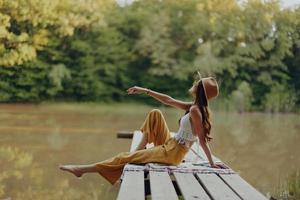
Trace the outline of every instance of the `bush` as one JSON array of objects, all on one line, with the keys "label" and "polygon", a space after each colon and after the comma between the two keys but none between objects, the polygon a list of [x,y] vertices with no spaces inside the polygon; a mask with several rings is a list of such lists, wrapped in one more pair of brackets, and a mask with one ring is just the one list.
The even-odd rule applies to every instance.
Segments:
[{"label": "bush", "polygon": [[296,95],[294,91],[294,89],[289,88],[285,85],[276,83],[271,89],[271,91],[265,95],[265,99],[264,104],[265,111],[270,112],[286,112],[291,111],[295,108],[296,102]]},{"label": "bush", "polygon": [[251,109],[251,104],[253,97],[252,90],[250,86],[247,81],[242,81],[239,85],[237,89],[232,92],[230,99],[232,100],[233,106],[233,107],[236,111],[241,112],[250,111]]}]

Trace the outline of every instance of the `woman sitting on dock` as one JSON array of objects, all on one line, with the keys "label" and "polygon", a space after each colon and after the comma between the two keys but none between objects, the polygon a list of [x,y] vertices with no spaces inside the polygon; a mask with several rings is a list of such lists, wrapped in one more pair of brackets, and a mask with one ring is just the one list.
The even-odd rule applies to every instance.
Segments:
[{"label": "woman sitting on dock", "polygon": [[[128,163],[136,164],[155,163],[160,163],[170,165],[179,165],[182,161],[189,149],[198,138],[199,142],[205,153],[212,168],[222,168],[222,167],[214,163],[208,143],[211,138],[210,136],[211,125],[209,117],[211,116],[208,107],[208,101],[218,96],[219,92],[219,88],[216,79],[212,77],[201,78],[200,72],[198,72],[200,79],[194,82],[192,86],[189,90],[193,97],[193,102],[186,102],[175,99],[165,94],[154,91],[149,89],[136,86],[132,87],[127,90],[128,94],[140,94],[144,93],[156,99],[164,104],[178,108],[186,111],[185,115],[180,119],[180,126],[177,133],[173,138],[171,135],[163,115],[159,109],[152,109],[148,114],[140,129],[143,134],[143,138],[134,152],[122,152],[113,157],[103,161],[86,165],[65,165],[59,166],[59,169],[73,173],[75,176],[80,177],[85,173],[98,173],[108,180],[111,184],[115,184],[121,176],[125,165]],[[154,147],[145,149],[146,143],[154,143]]]}]

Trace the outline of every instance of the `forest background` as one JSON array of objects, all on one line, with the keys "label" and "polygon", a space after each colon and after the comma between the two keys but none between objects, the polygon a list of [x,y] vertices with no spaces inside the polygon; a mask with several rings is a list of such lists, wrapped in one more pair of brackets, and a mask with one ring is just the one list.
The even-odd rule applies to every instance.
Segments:
[{"label": "forest background", "polygon": [[146,87],[184,100],[188,98],[188,90],[193,82],[197,69],[205,76],[215,76],[220,84],[220,99],[213,107],[222,110],[281,112],[300,112],[300,8],[283,9],[278,1],[265,1],[255,0],[247,1],[225,0],[159,0],[135,1],[127,5],[121,5],[112,0],[0,0],[0,101],[12,103],[19,102],[32,102],[37,103],[46,101],[115,102],[141,101],[156,105],[154,100],[142,95],[129,98],[125,90],[134,85]]}]

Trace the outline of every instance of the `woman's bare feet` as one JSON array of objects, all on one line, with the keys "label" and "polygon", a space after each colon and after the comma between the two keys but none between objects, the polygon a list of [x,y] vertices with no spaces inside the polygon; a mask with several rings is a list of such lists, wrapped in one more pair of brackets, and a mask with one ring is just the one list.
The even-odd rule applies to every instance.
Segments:
[{"label": "woman's bare feet", "polygon": [[80,169],[81,168],[75,165],[61,165],[58,167],[62,170],[70,172],[75,175],[75,176],[79,178],[81,177],[83,173]]}]

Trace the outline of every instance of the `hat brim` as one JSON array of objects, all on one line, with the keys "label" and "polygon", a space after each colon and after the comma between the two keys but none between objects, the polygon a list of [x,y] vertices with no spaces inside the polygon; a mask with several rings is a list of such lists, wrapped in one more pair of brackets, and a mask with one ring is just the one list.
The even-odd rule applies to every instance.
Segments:
[{"label": "hat brim", "polygon": [[[215,78],[211,77],[207,77],[205,78],[201,78],[201,79],[203,86],[204,92],[207,102],[208,105],[208,102],[218,96],[219,92],[219,87]],[[209,91],[206,90],[209,89],[211,90]],[[209,95],[208,96],[208,91],[209,93]]]}]

